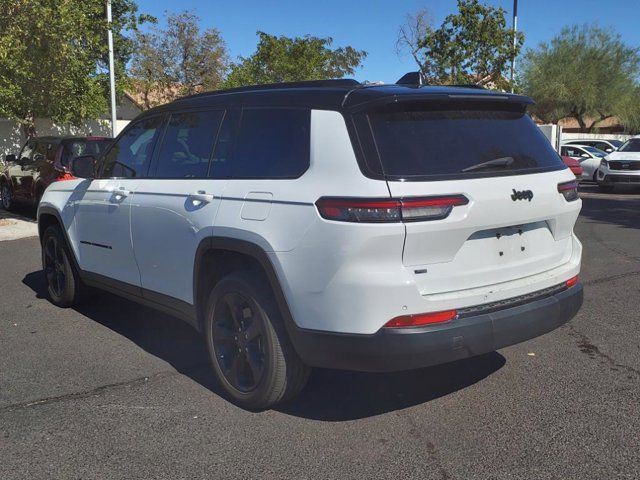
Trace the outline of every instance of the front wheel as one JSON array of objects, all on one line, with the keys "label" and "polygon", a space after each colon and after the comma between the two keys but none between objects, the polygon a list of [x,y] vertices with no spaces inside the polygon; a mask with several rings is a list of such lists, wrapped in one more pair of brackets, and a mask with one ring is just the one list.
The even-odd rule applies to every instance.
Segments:
[{"label": "front wheel", "polygon": [[211,362],[218,381],[229,398],[241,407],[254,410],[270,408],[297,395],[306,384],[310,370],[299,358],[288,338],[280,312],[269,284],[257,272],[239,271],[230,274],[219,281],[210,294],[205,317],[205,336]]},{"label": "front wheel", "polygon": [[54,225],[47,228],[42,238],[42,262],[47,284],[47,290],[51,301],[56,305],[62,307],[69,307],[75,304],[79,300],[82,287],[79,276],[72,263],[71,255],[64,236],[59,226]]}]

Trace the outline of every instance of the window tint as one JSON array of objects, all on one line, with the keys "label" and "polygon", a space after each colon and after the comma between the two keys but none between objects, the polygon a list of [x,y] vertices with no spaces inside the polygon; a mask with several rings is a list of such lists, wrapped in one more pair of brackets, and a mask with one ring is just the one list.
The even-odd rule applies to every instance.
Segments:
[{"label": "window tint", "polygon": [[[402,178],[415,177],[430,177],[453,178],[519,173],[566,168],[549,142],[519,105],[485,104],[478,102],[464,102],[420,103],[416,102],[372,111],[367,114],[385,175]],[[367,122],[358,122],[359,128]]]},{"label": "window tint", "polygon": [[223,114],[222,110],[210,112],[196,112],[173,114],[170,119],[163,138],[158,157],[158,163],[154,176],[160,178],[206,178],[208,171],[210,158]]},{"label": "window tint", "polygon": [[618,151],[623,152],[640,152],[640,138],[635,138],[628,140],[625,144],[620,147]]},{"label": "window tint", "polygon": [[102,178],[119,177],[130,178],[146,176],[153,150],[162,122],[162,117],[153,117],[139,122],[128,128],[124,134],[119,138],[117,142],[108,152],[104,159],[101,175]]},{"label": "window tint", "polygon": [[310,111],[306,109],[272,108],[263,109],[247,109],[243,110],[238,134],[232,160],[231,177],[236,178],[294,178],[303,174],[309,166],[310,132]]}]

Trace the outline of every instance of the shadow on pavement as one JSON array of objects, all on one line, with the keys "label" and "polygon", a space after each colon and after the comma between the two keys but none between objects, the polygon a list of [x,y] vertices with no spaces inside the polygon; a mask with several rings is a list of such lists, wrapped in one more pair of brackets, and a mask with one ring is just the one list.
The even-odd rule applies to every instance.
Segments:
[{"label": "shadow on pavement", "polygon": [[[277,410],[289,415],[323,421],[345,421],[373,416],[406,408],[433,400],[470,386],[489,376],[501,368],[506,362],[505,358],[496,352],[444,365],[417,370],[387,374],[375,374],[317,369],[313,371],[307,387],[298,398]],[[198,333],[183,321],[105,292],[96,292],[88,302],[73,309],[77,312],[127,338],[149,353],[169,363],[179,372],[189,377],[219,396],[221,392],[210,369],[205,345]],[[45,279],[41,271],[28,273],[23,280],[24,284],[33,290],[39,299],[47,298]]]},{"label": "shadow on pavement", "polygon": [[[605,194],[582,197],[583,203],[581,215],[595,222],[598,222],[617,225],[627,228],[640,228],[640,195],[640,188],[630,189],[628,188],[616,190],[614,194]],[[581,192],[590,192],[590,190],[581,186]]]}]

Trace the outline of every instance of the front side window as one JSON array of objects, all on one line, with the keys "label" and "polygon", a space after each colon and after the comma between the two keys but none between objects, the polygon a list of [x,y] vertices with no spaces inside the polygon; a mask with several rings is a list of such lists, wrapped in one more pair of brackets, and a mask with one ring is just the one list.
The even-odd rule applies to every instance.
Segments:
[{"label": "front side window", "polygon": [[101,172],[101,178],[133,178],[146,176],[153,152],[154,147],[162,124],[162,117],[158,116],[140,121],[127,129],[105,156]]},{"label": "front side window", "polygon": [[233,166],[230,170],[232,178],[297,178],[308,169],[310,161],[310,110],[306,109],[286,108],[255,108],[257,109],[243,109],[238,133],[231,162]]},{"label": "front side window", "polygon": [[[378,155],[382,175],[402,179],[429,179],[466,178],[540,172],[548,170],[563,169],[564,165],[555,150],[526,113],[523,106],[511,104],[464,101],[414,102],[376,109],[357,115],[356,124],[361,139],[372,138],[372,148],[363,148],[368,155]],[[366,160],[369,165],[376,165],[375,161]]]},{"label": "front side window", "polygon": [[620,147],[618,151],[623,152],[640,152],[640,138],[632,138]]},{"label": "front side window", "polygon": [[159,151],[158,162],[153,176],[157,178],[207,178],[209,163],[215,141],[223,115],[223,111],[213,111],[209,112],[193,112],[171,114]]},{"label": "front side window", "polygon": [[35,142],[31,141],[31,142],[26,143],[21,152],[19,158],[22,162],[30,162],[34,153]]}]

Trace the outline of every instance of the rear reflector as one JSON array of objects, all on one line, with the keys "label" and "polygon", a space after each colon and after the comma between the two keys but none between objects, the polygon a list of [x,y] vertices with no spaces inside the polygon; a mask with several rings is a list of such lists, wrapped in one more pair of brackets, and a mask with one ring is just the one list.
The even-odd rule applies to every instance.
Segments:
[{"label": "rear reflector", "polygon": [[578,191],[578,181],[570,181],[558,184],[558,192],[562,194],[567,201],[574,201],[579,198]]},{"label": "rear reflector", "polygon": [[570,288],[574,286],[578,283],[578,276],[576,276],[566,281],[566,284],[567,288]]},{"label": "rear reflector", "polygon": [[399,316],[391,320],[384,325],[384,328],[393,328],[414,327],[435,324],[447,322],[453,320],[457,315],[457,310],[450,310],[440,312],[419,314]]},{"label": "rear reflector", "polygon": [[436,220],[446,218],[454,207],[469,204],[468,199],[462,195],[452,195],[450,196],[439,196],[419,198],[389,199],[332,198],[322,198],[315,202],[321,217],[330,220],[349,222],[374,223],[410,222]]}]

